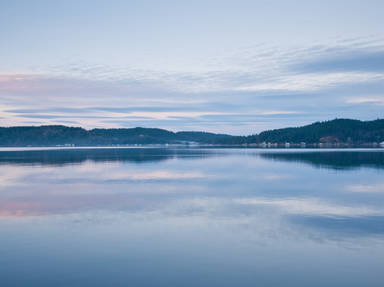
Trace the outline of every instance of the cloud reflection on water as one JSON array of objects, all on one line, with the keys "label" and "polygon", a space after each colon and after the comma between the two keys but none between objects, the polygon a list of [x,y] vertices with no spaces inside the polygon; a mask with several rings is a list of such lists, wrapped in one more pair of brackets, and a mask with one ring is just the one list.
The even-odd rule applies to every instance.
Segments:
[{"label": "cloud reflection on water", "polygon": [[[220,218],[236,226],[251,226],[257,230],[266,228],[277,235],[287,229],[296,234],[303,232],[302,227],[311,230],[326,230],[328,225],[332,234],[345,221],[345,230],[360,231],[360,236],[382,233],[374,230],[370,231],[369,226],[379,229],[384,213],[382,208],[384,199],[379,192],[350,192],[360,190],[371,191],[380,189],[380,185],[371,182],[379,182],[381,166],[374,158],[381,159],[381,151],[361,152],[307,152],[285,151],[279,154],[274,151],[246,150],[177,150],[147,149],[117,150],[101,150],[33,152],[22,158],[20,152],[0,154],[1,169],[0,176],[0,219],[36,216],[67,216],[71,214],[87,214],[96,212],[121,213],[127,216],[148,215],[147,220],[174,218],[187,221],[199,217],[210,223]],[[306,165],[291,165],[304,158],[306,162],[315,159],[328,169],[314,169]],[[358,170],[346,168],[332,174],[333,165],[347,167],[366,166],[371,169]],[[358,229],[365,222],[369,222],[365,227]],[[340,231],[339,236],[346,235]]]}]

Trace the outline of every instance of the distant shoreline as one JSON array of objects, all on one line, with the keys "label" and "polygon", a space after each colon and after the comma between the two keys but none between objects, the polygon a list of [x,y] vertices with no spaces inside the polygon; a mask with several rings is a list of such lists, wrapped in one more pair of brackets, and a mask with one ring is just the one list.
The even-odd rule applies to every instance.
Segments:
[{"label": "distant shoreline", "polygon": [[165,146],[169,145],[176,146],[200,146],[264,148],[384,148],[384,118],[371,121],[364,121],[348,119],[335,119],[330,121],[318,122],[300,127],[292,127],[266,131],[256,134],[245,136],[237,136],[197,131],[186,131],[174,132],[157,128],[127,128],[97,129],[87,130],[80,127],[69,127],[60,125],[46,126],[0,127],[0,147],[106,147]]},{"label": "distant shoreline", "polygon": [[327,146],[317,147],[309,147],[311,146],[303,147],[292,146],[290,147],[260,147],[256,146],[236,145],[179,145],[175,144],[159,145],[152,145],[137,145],[115,146],[73,146],[69,147],[61,146],[16,146],[10,147],[0,146],[0,152],[17,151],[23,151],[66,150],[88,150],[95,149],[99,150],[106,149],[170,149],[240,149],[275,150],[320,150],[384,150],[384,146],[365,146],[343,147],[331,147]]}]

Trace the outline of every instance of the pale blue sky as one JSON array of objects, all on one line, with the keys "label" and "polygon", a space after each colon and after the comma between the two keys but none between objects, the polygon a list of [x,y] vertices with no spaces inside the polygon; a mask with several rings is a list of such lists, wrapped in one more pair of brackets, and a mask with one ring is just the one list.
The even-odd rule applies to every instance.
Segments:
[{"label": "pale blue sky", "polygon": [[87,127],[159,127],[174,130],[201,130],[239,134],[255,133],[265,129],[306,124],[314,121],[345,117],[363,119],[373,119],[384,116],[384,5],[384,1],[157,1],[38,1],[0,0],[0,125],[62,124]]}]

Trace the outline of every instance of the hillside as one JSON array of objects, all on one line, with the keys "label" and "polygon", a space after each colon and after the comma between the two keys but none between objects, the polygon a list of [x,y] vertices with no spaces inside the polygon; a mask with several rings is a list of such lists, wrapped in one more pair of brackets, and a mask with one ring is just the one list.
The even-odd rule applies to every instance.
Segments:
[{"label": "hillside", "polygon": [[92,146],[124,145],[137,144],[164,144],[169,143],[174,144],[187,142],[212,143],[218,142],[223,138],[232,137],[228,135],[224,135],[200,132],[180,132],[176,133],[162,129],[149,128],[109,129],[97,129],[87,130],[77,127],[69,127],[58,125],[53,126],[25,127],[16,127],[0,128],[0,146],[55,146],[59,145]]},{"label": "hillside", "polygon": [[287,128],[268,131],[263,132],[258,135],[258,141],[263,142],[287,142],[298,143],[302,142],[311,143],[352,143],[357,144],[379,142],[384,141],[384,120],[364,121],[345,119],[334,119],[336,120],[321,122],[317,122],[306,126],[293,128]]},{"label": "hillside", "polygon": [[319,122],[301,127],[294,127],[265,131],[258,134],[247,136],[232,136],[224,134],[218,134],[203,132],[175,132],[154,128],[132,128],[110,129],[96,129],[88,130],[78,127],[69,127],[58,125],[50,126],[6,127],[0,128],[0,146],[51,146],[64,145],[87,146],[127,145],[136,144],[177,144],[191,142],[206,144],[235,145],[242,145],[268,143],[281,144],[287,143],[296,144],[305,143],[310,145],[319,143],[334,144],[362,145],[368,143],[379,143],[384,141],[384,120],[364,121],[345,119],[336,119],[331,121]]}]

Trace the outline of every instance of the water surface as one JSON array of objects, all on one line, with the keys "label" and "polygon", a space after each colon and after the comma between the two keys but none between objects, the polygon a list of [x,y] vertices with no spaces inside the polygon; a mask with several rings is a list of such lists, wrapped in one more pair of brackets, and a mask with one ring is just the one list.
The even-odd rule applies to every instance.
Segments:
[{"label": "water surface", "polygon": [[0,151],[0,286],[382,286],[384,259],[384,150],[286,150],[218,149],[128,148],[122,149],[5,150]]}]

